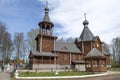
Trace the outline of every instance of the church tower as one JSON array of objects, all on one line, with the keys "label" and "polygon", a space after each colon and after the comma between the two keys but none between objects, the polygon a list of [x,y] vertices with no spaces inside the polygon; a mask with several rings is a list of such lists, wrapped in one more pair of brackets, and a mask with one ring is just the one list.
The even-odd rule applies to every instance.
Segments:
[{"label": "church tower", "polygon": [[53,36],[53,30],[54,24],[50,21],[49,14],[48,2],[46,2],[46,6],[44,10],[45,10],[45,12],[43,20],[40,22],[39,22],[38,26],[39,24],[39,33],[36,38],[35,41],[36,39],[36,43],[37,47],[36,45],[36,50],[42,52],[49,52],[55,49],[55,39],[56,41],[57,37]]},{"label": "church tower", "polygon": [[45,10],[45,14],[43,19],[44,20],[38,23],[40,24],[38,24],[40,28],[39,33],[40,34],[52,36],[52,30],[54,26],[54,25],[50,20],[49,16],[49,12],[48,3],[46,3],[46,6],[44,10]]},{"label": "church tower", "polygon": [[94,36],[92,32],[90,30],[88,26],[89,23],[87,19],[86,18],[86,14],[84,14],[85,18],[85,20],[83,22],[84,28],[79,38],[77,38],[77,44],[81,51],[82,51],[83,55],[83,56],[87,55],[88,52],[94,48],[96,48],[102,52],[102,45],[101,41],[98,36]]}]

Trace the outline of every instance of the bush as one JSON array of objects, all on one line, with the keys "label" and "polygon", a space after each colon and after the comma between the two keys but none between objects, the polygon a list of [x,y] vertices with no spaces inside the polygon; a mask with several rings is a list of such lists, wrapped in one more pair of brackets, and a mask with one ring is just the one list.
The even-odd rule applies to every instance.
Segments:
[{"label": "bush", "polygon": [[27,71],[26,74],[29,75],[30,73],[31,72]]},{"label": "bush", "polygon": [[79,71],[75,68],[76,69],[72,69],[73,72],[77,72]]},{"label": "bush", "polygon": [[112,68],[116,68],[120,67],[120,66],[116,61],[112,60],[111,62],[111,66]]}]

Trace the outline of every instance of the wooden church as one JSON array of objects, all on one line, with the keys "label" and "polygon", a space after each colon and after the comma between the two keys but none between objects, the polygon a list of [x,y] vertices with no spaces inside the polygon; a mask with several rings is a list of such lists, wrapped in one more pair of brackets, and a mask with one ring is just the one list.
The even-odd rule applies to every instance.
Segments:
[{"label": "wooden church", "polygon": [[105,44],[100,40],[99,36],[94,36],[92,32],[90,30],[88,26],[89,22],[85,19],[83,23],[84,28],[81,34],[78,38],[75,39],[74,43],[66,43],[56,42],[57,38],[56,36],[53,36],[53,32],[54,24],[50,21],[49,14],[49,9],[47,5],[46,4],[45,10],[45,14],[43,20],[38,24],[39,26],[39,33],[36,37],[35,39],[36,41],[36,50],[31,50],[30,53],[29,57],[30,61],[29,62],[31,66],[32,69],[46,70],[53,69],[65,69],[67,68],[72,69],[76,69],[80,71],[89,71],[96,72],[107,71],[107,67],[111,66],[110,65],[110,55],[106,48],[105,49]]}]

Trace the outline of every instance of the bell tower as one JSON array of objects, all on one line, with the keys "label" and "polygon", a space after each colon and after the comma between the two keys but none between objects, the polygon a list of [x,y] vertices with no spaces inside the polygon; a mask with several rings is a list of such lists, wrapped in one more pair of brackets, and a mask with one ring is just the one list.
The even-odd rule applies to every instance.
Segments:
[{"label": "bell tower", "polygon": [[50,21],[49,14],[48,2],[46,2],[46,6],[44,10],[45,10],[45,14],[43,19],[44,20],[38,23],[40,24],[38,24],[40,29],[39,32],[39,34],[43,35],[47,35],[52,36],[52,34],[53,30],[52,30],[54,26],[54,24]]},{"label": "bell tower", "polygon": [[49,14],[48,2],[46,2],[46,6],[44,10],[45,10],[45,13],[42,21],[40,21],[38,25],[39,27],[39,33],[35,39],[36,41],[36,50],[42,52],[49,52],[55,49],[55,42],[57,38],[58,37],[53,36],[53,30],[54,24],[50,21]]}]

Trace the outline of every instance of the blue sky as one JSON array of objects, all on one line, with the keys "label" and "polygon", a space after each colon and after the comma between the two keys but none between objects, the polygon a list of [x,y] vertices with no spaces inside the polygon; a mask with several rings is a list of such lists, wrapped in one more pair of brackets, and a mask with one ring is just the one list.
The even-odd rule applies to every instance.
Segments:
[{"label": "blue sky", "polygon": [[26,33],[26,32],[30,31],[30,29],[34,28],[38,28],[38,22],[43,18],[40,16],[43,16],[43,9],[44,5],[42,4],[37,0],[0,0],[0,20],[6,23],[7,26],[9,31],[13,34],[15,33],[13,32],[22,32]]},{"label": "blue sky", "polygon": [[[84,20],[84,13],[87,13],[87,19],[89,22],[89,28],[93,33],[95,36],[99,36],[101,40],[109,44],[110,44],[112,39],[116,37],[120,36],[119,31],[120,33],[120,26],[119,28],[120,22],[120,13],[119,6],[120,0],[48,0],[49,4],[50,11],[49,14],[51,21],[55,24],[54,29],[54,35],[58,36],[59,38],[63,37],[64,38],[72,37],[74,38],[79,37],[83,29],[83,25],[82,23]],[[46,0],[0,0],[0,21],[5,22],[8,28],[8,29],[12,35],[16,32],[22,32],[26,33],[31,30],[30,29],[34,28],[38,28],[38,22],[42,20],[44,15],[44,9]]]}]

